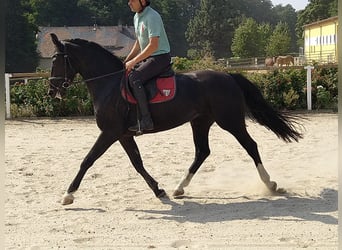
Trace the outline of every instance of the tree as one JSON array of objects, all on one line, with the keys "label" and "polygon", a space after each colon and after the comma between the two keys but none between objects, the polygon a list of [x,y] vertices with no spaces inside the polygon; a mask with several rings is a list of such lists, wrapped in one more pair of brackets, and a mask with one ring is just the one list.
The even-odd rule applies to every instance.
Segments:
[{"label": "tree", "polygon": [[196,51],[198,56],[211,55],[215,57],[222,57],[230,55],[230,48],[235,24],[234,19],[240,11],[232,5],[231,1],[219,0],[214,1],[210,0],[202,0],[200,6],[199,10],[196,11],[194,18],[190,20],[186,33],[186,37],[191,48]]},{"label": "tree", "polygon": [[30,72],[35,71],[38,64],[38,54],[36,50],[35,36],[37,28],[34,24],[30,23],[25,15],[25,13],[29,10],[28,7],[23,5],[20,0],[8,0],[5,2],[6,16],[6,22],[5,26],[6,30],[5,35],[5,43],[6,47],[5,56],[5,72]]},{"label": "tree", "polygon": [[259,51],[258,56],[267,56],[267,52],[266,50],[269,43],[269,40],[271,36],[273,31],[272,26],[268,23],[261,23],[263,24],[259,24],[258,29],[259,38],[258,43],[258,49]]},{"label": "tree", "polygon": [[269,39],[272,33],[272,28],[270,24],[263,23],[259,24],[252,18],[248,18],[243,21],[235,31],[232,44],[232,51],[234,56],[237,57],[249,58],[250,57],[258,57],[265,56],[266,52],[265,51]]},{"label": "tree", "polygon": [[298,51],[297,38],[296,32],[297,14],[295,10],[292,6],[288,4],[289,5],[284,6],[278,5],[273,8],[273,11],[276,16],[277,23],[278,22],[282,22],[287,24],[289,29],[289,34],[291,38],[290,51],[292,52],[296,52]]},{"label": "tree", "polygon": [[266,46],[266,50],[267,56],[276,56],[283,55],[288,53],[290,48],[291,40],[289,33],[289,28],[287,24],[282,22],[279,22],[276,26],[273,33],[270,38],[269,41],[268,45]]},{"label": "tree", "polygon": [[91,16],[82,6],[78,7],[78,0],[51,0],[47,1],[43,0],[30,0],[29,5],[33,12],[28,12],[29,18],[38,26],[73,26],[82,24],[83,25],[91,25]]},{"label": "tree", "polygon": [[[231,49],[234,32],[240,23],[246,18],[252,18],[258,23],[263,23],[275,26],[278,22],[287,20],[292,34],[295,34],[295,29],[292,24],[296,22],[296,14],[294,10],[291,6],[281,7],[281,6],[274,10],[271,0],[243,0],[235,1],[219,0],[215,1],[211,0],[201,0],[199,9],[196,11],[195,15],[190,21],[186,33],[186,37],[192,50],[195,51],[197,55],[202,56],[205,54],[211,54],[217,57],[230,56],[232,53]],[[264,49],[264,45],[260,45],[254,54],[261,54]],[[281,13],[277,12],[281,10]],[[265,40],[259,42],[265,42]]]},{"label": "tree", "polygon": [[247,17],[253,18],[257,23],[270,23],[270,24],[275,26],[277,23],[277,17],[273,10],[273,6],[271,0],[239,0],[240,4],[238,5],[242,13]]},{"label": "tree", "polygon": [[167,0],[161,0],[157,1],[153,1],[152,6],[161,14],[169,40],[171,48],[171,54],[179,56],[186,56],[189,47],[185,37],[185,32],[187,28],[187,25],[190,19],[194,15],[194,11],[199,3],[199,0],[175,0],[171,1]]},{"label": "tree", "polygon": [[259,38],[258,25],[255,20],[251,18],[246,18],[235,31],[233,39],[231,48],[232,52],[235,57],[240,57],[245,58],[254,57],[258,56],[259,52]]},{"label": "tree", "polygon": [[92,18],[93,22],[95,22],[99,25],[107,25],[111,26],[116,25],[131,25],[132,23],[133,14],[127,4],[127,1],[119,0],[78,0],[78,6],[85,9],[86,11],[90,13],[90,17]]}]

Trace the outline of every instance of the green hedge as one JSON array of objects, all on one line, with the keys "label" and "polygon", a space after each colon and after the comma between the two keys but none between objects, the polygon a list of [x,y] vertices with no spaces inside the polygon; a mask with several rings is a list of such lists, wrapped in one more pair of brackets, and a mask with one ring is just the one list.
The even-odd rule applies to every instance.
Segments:
[{"label": "green hedge", "polygon": [[[46,116],[50,117],[65,116],[84,116],[93,115],[93,106],[85,84],[78,78],[75,83],[67,90],[67,96],[62,100],[52,98],[47,95],[48,89],[48,81],[44,79],[42,80],[30,80],[27,84],[17,83],[11,86],[11,111],[12,117],[42,117]],[[267,101],[276,109],[286,109],[291,110],[306,109],[306,70],[302,69],[288,69],[284,70],[276,70],[265,73],[255,72],[240,72],[253,82],[259,87]],[[337,112],[338,88],[337,67],[323,67],[315,66],[312,75],[312,109],[332,109]],[[209,60],[195,61],[191,61],[181,58],[174,61],[174,67],[175,71],[180,72],[209,68],[230,73],[232,69],[226,68],[221,65],[213,63]]]},{"label": "green hedge", "polygon": [[47,94],[49,88],[47,80],[43,79],[44,80],[30,80],[27,84],[17,83],[11,86],[10,97],[11,95],[11,113],[12,117],[42,117],[46,116],[50,117],[65,116],[82,116],[93,115],[93,107],[91,99],[85,84],[81,83],[78,79],[76,83],[69,87],[63,100],[52,98]]},{"label": "green hedge", "polygon": [[[288,69],[283,71],[277,70],[264,74],[247,74],[247,77],[258,85],[266,99],[272,106],[278,109],[303,109],[307,108],[307,99],[306,76],[307,73],[305,69]],[[312,109],[332,109],[337,112],[338,98],[338,80],[337,76],[338,74],[336,66],[329,68],[316,66],[312,73]]]},{"label": "green hedge", "polygon": [[[259,87],[267,101],[276,109],[287,109],[291,110],[298,109],[307,109],[307,102],[306,77],[307,71],[304,69],[294,69],[288,68],[286,69],[277,69],[263,73],[250,71],[240,72]],[[338,76],[337,67],[331,66],[332,67],[316,65],[312,73],[312,109],[332,109],[337,112],[338,98]],[[200,69],[210,69],[230,73],[235,73],[234,69],[225,67],[222,64],[214,62],[209,58],[205,58],[202,60],[193,61],[183,58],[176,57],[173,61],[173,65],[175,69],[181,72]]]},{"label": "green hedge", "polygon": [[293,70],[281,72],[278,70],[276,70],[266,74],[261,74],[251,73],[247,75],[250,80],[258,85],[263,94],[265,98],[271,105],[277,109],[301,109],[305,108],[306,104],[306,92],[305,88],[306,84],[306,73],[301,70]]}]

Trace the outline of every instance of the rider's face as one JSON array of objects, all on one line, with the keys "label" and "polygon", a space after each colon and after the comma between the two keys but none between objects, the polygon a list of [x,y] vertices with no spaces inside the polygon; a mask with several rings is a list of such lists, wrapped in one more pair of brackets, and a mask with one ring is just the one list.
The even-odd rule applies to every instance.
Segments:
[{"label": "rider's face", "polygon": [[[142,10],[142,7],[139,0],[129,0],[128,3],[129,6],[132,11],[138,13]],[[145,4],[145,0],[141,0],[141,3],[144,4]]]}]

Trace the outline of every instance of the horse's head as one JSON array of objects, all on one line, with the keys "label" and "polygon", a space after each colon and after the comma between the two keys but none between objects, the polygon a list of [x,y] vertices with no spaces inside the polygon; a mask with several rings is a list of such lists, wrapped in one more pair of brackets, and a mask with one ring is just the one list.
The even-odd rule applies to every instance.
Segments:
[{"label": "horse's head", "polygon": [[97,43],[78,38],[74,39],[69,39],[64,41],[60,41],[55,34],[51,34],[52,41],[55,47],[55,54],[53,55],[50,83],[49,95],[53,97],[62,98],[65,94],[67,89],[71,84],[76,74],[79,73],[83,77],[85,82],[96,82],[96,79],[103,79],[107,76],[113,76],[124,71],[124,64],[120,59]]},{"label": "horse's head", "polygon": [[51,72],[51,75],[49,79],[50,83],[48,94],[52,97],[61,98],[65,95],[67,89],[71,84],[77,72],[73,66],[71,62],[70,56],[67,51],[67,47],[65,43],[63,43],[58,39],[56,35],[52,33],[51,35],[52,41],[55,46],[55,53],[53,56]]}]

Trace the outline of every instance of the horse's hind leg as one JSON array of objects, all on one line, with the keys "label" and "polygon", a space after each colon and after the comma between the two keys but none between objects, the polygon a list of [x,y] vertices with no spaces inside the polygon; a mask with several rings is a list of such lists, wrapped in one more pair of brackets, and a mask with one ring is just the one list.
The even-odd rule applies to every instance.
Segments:
[{"label": "horse's hind leg", "polygon": [[206,158],[209,156],[210,152],[208,140],[208,136],[209,130],[213,122],[207,117],[199,117],[192,121],[191,124],[193,132],[193,138],[195,146],[195,158],[192,164],[189,169],[179,183],[174,191],[173,196],[179,196],[184,194],[184,187],[188,186],[192,178]]},{"label": "horse's hind leg", "polygon": [[247,131],[245,125],[244,126],[240,126],[240,129],[230,131],[244,148],[253,159],[258,171],[260,177],[269,190],[274,191],[276,190],[277,186],[276,182],[270,180],[270,177],[263,165],[258,151],[257,144],[250,136]]},{"label": "horse's hind leg", "polygon": [[[226,130],[232,134],[238,141],[248,153],[252,158],[255,164],[261,179],[269,190],[275,191],[277,187],[276,182],[271,181],[269,175],[263,165],[260,156],[257,146],[257,144],[251,137],[248,132],[246,128],[244,113],[242,111],[238,113],[236,108],[236,112],[234,116],[230,115],[235,118],[228,121],[225,119],[217,119],[217,123],[222,129]],[[222,117],[228,117],[226,116],[219,116]]]}]

